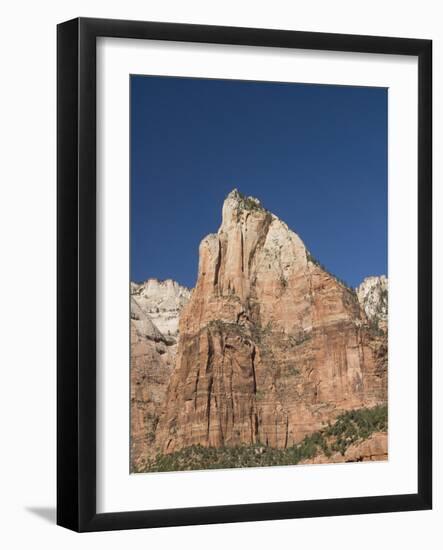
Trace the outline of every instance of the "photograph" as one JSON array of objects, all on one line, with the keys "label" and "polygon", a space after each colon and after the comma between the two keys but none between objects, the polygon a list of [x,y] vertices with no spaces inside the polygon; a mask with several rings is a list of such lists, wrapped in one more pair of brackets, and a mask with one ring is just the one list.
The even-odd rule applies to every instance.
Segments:
[{"label": "photograph", "polygon": [[301,83],[212,79],[132,74],[130,78],[130,320],[130,473],[388,461],[388,88]]},{"label": "photograph", "polygon": [[189,550],[265,550],[288,543],[306,550],[343,550],[347,544],[362,550],[434,550],[443,537],[443,484],[435,482],[443,452],[443,378],[438,367],[443,361],[443,245],[443,154],[443,88],[443,30],[440,4],[431,2],[359,6],[349,0],[310,2],[182,2],[28,1],[4,4],[3,46],[2,127],[4,133],[2,223],[2,415],[1,548],[57,550],[143,548]]}]

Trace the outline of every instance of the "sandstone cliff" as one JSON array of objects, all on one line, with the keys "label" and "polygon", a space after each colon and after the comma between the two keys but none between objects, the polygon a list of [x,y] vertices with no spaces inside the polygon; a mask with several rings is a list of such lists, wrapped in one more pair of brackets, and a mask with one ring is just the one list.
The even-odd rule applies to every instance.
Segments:
[{"label": "sandstone cliff", "polygon": [[141,284],[131,283],[131,470],[137,469],[143,460],[153,452],[153,443],[160,413],[164,404],[167,385],[175,363],[178,335],[178,324],[180,311],[190,298],[190,291],[171,280],[161,281],[151,279]]},{"label": "sandstone cliff", "polygon": [[[235,190],[228,195],[223,206],[222,223],[217,233],[209,235],[200,243],[198,282],[180,316],[178,349],[163,408],[156,416],[154,433],[150,434],[153,448],[163,453],[170,453],[189,446],[217,447],[259,443],[276,448],[285,448],[298,442],[344,411],[384,403],[387,397],[387,348],[386,333],[373,326],[355,291],[347,287],[320,266],[310,254],[301,240],[286,224],[262,207],[257,199],[244,197]],[[132,398],[146,403],[146,392],[155,393],[148,398],[156,402],[160,399],[159,385],[164,391],[164,375],[171,371],[172,354],[163,353],[153,375],[147,366],[151,356],[135,337],[133,367],[136,388]]]}]

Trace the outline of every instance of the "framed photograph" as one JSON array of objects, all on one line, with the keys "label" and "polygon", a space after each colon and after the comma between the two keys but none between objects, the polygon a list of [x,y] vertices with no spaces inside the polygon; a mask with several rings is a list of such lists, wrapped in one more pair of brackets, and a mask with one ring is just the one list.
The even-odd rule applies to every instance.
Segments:
[{"label": "framed photograph", "polygon": [[91,531],[430,509],[432,505],[431,249],[431,166],[432,44],[430,40],[80,18],[58,25],[58,524],[77,531]]}]

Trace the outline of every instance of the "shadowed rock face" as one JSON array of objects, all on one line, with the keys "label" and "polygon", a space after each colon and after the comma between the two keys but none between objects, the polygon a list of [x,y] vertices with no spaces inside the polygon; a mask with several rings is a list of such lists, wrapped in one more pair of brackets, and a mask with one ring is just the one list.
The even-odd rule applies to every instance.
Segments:
[{"label": "shadowed rock face", "polygon": [[165,399],[165,406],[159,416],[153,443],[160,452],[169,453],[190,445],[216,446],[261,443],[283,449],[297,442],[345,410],[369,406],[387,401],[387,332],[369,323],[355,293],[322,268],[310,255],[300,238],[283,222],[262,207],[257,199],[244,197],[235,190],[228,195],[223,206],[223,222],[218,232],[207,236],[200,244],[198,281],[180,316],[179,328],[180,336],[175,363]]}]

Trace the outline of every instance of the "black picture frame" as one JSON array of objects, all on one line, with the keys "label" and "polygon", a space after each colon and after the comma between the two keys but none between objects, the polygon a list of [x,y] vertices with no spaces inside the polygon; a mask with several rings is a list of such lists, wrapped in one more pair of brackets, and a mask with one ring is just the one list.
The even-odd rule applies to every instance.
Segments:
[{"label": "black picture frame", "polygon": [[[333,34],[150,22],[79,18],[58,24],[57,35],[58,58],[57,63],[57,185],[58,189],[57,210],[57,286],[57,455],[57,524],[79,532],[296,518],[430,509],[432,505],[432,183],[432,44],[431,40]],[[96,41],[97,37],[107,37],[275,47],[417,56],[418,60],[418,416],[418,489],[417,494],[234,505],[112,513],[96,513],[96,506],[96,191]]]}]

